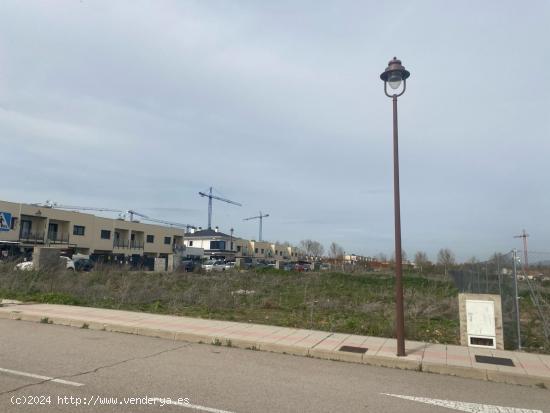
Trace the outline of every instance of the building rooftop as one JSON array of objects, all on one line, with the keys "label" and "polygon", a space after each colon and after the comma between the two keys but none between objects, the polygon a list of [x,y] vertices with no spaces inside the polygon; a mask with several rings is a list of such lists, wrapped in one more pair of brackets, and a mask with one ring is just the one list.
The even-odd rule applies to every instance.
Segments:
[{"label": "building rooftop", "polygon": [[[230,235],[224,233],[211,228],[207,228],[209,229],[199,230],[192,233],[186,233],[185,236],[187,238],[211,237],[231,237]],[[238,237],[232,237],[235,238],[235,239]]]}]

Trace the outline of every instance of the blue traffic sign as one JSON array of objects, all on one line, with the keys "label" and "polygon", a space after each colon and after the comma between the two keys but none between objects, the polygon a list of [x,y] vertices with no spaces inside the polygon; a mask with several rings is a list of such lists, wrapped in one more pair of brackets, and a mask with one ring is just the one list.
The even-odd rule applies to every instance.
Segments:
[{"label": "blue traffic sign", "polygon": [[0,230],[1,232],[10,231],[11,227],[12,219],[12,214],[7,212],[0,211]]}]

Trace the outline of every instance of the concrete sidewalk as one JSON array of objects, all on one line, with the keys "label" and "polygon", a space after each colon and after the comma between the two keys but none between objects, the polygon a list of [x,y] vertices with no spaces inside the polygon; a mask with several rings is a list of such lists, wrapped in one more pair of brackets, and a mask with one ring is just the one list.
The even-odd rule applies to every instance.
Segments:
[{"label": "concrete sidewalk", "polygon": [[[0,309],[0,318],[30,321],[157,337],[173,340],[205,343],[350,362],[443,374],[500,382],[550,388],[550,356],[518,352],[463,347],[410,341],[406,342],[407,357],[396,357],[396,340],[392,339],[271,326],[134,312],[73,306],[45,304],[4,304]],[[490,356],[509,359],[513,362],[513,367],[476,362],[476,356]]]}]

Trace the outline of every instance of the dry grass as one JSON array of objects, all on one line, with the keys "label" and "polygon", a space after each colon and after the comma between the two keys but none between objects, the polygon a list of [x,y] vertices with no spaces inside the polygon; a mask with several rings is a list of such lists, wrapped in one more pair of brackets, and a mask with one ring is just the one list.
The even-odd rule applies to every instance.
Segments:
[{"label": "dry grass", "polygon": [[[105,268],[90,273],[48,272],[16,272],[9,266],[0,267],[0,296],[46,302],[132,310],[269,324],[348,333],[393,337],[394,309],[393,279],[387,274],[369,273],[351,275],[338,273],[288,273],[276,271],[211,273],[207,274],[185,273],[162,274],[123,271]],[[436,277],[429,279],[407,274],[405,282],[406,324],[408,339],[457,344],[459,340],[456,291],[450,282]]]}]

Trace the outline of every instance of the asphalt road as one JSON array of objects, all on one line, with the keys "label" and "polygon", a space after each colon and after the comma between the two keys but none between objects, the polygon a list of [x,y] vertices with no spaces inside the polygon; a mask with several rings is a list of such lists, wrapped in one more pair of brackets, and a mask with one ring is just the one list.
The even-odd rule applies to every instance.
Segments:
[{"label": "asphalt road", "polygon": [[[202,344],[191,344],[147,337],[10,320],[0,320],[0,412],[72,412],[76,411],[105,412],[182,412],[203,411],[215,413],[278,412],[419,412],[455,411],[440,405],[486,413],[498,411],[453,402],[475,403],[536,410],[550,413],[550,390],[509,385],[431,374],[383,368]],[[414,400],[385,395],[384,393],[441,400]],[[501,412],[519,412],[512,410],[501,410]],[[117,404],[102,405],[106,401]],[[159,405],[167,401],[174,404]]]}]

